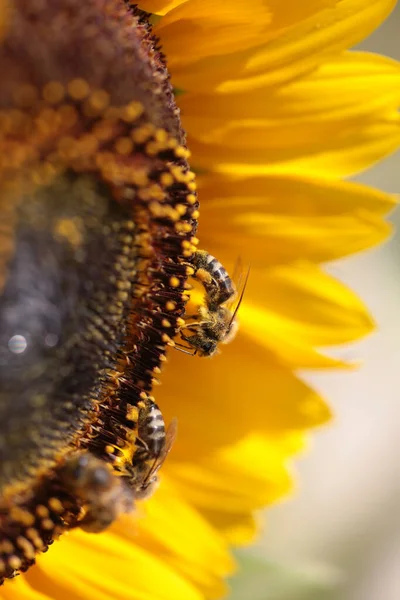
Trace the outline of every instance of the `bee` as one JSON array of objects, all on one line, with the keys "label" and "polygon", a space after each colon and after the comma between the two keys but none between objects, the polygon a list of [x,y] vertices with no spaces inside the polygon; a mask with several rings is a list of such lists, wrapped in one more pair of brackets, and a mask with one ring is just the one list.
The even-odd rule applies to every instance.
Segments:
[{"label": "bee", "polygon": [[193,256],[192,265],[195,270],[194,277],[201,281],[207,293],[207,303],[209,311],[215,311],[223,304],[228,301],[233,299],[236,295],[236,288],[227,271],[223,265],[213,256],[207,252],[202,250],[197,250]]},{"label": "bee", "polygon": [[[247,272],[242,291],[237,305],[234,311],[230,309],[237,294],[236,287],[223,265],[214,257],[205,251],[199,250],[194,255],[192,264],[195,269],[193,277],[201,281],[206,293],[204,305],[200,306],[194,322],[185,324],[180,331],[180,337],[192,347],[195,351],[188,354],[197,354],[202,357],[216,355],[220,343],[226,344],[233,340],[238,330],[238,322],[236,316],[242,300],[249,273]],[[177,345],[178,349],[184,352],[188,349],[181,345]],[[190,335],[185,334],[182,330],[188,330],[194,333]]]},{"label": "bee", "polygon": [[134,495],[122,478],[114,474],[111,469],[106,463],[89,452],[70,457],[62,468],[60,473],[62,484],[67,491],[80,499],[86,511],[83,518],[78,525],[85,531],[93,533],[103,532],[120,514],[130,512],[133,507]]},{"label": "bee", "polygon": [[128,473],[128,484],[133,490],[135,499],[144,499],[150,497],[157,487],[158,481],[158,472],[169,452],[176,437],[177,429],[177,420],[173,419],[166,430],[164,419],[158,405],[152,400],[148,399],[139,403],[138,425],[137,438],[135,442],[136,448],[131,464],[127,467]]}]

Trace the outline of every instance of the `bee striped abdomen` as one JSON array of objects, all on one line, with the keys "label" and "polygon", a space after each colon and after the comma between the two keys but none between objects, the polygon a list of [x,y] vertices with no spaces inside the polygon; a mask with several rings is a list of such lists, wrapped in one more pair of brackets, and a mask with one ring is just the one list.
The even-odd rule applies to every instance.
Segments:
[{"label": "bee striped abdomen", "polygon": [[205,251],[200,250],[195,253],[192,261],[197,273],[200,269],[208,273],[211,279],[211,284],[202,277],[202,282],[209,295],[208,301],[214,306],[218,306],[229,300],[235,293],[235,287],[225,267],[212,255]]},{"label": "bee striped abdomen", "polygon": [[165,423],[161,411],[155,402],[151,401],[139,411],[138,430],[138,436],[147,447],[149,455],[155,457],[159,455],[165,443]]}]

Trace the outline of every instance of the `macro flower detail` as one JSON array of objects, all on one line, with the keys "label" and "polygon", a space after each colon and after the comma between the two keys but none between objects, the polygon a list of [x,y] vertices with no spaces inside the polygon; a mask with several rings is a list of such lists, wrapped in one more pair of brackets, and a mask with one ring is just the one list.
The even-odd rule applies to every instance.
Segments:
[{"label": "macro flower detail", "polygon": [[[145,440],[147,418],[159,428],[160,412],[148,394],[183,315],[188,262],[196,247],[197,204],[193,174],[188,170],[186,151],[167,76],[146,25],[122,6],[92,30],[99,13],[95,3],[89,3],[84,10],[74,0],[63,5],[16,7],[0,56],[9,78],[3,79],[1,114],[2,154],[1,166],[2,200],[8,211],[8,255],[3,274],[1,349],[2,468],[0,478],[2,493],[2,553],[0,567],[3,578],[29,569],[38,551],[43,551],[63,532],[77,526],[91,532],[104,530],[119,514],[131,510],[135,497],[153,483],[157,464],[139,477],[134,465],[147,466],[147,454],[140,463],[134,454],[136,429],[149,453],[151,440]],[[68,36],[75,33],[79,44],[94,47],[76,64],[75,50]],[[124,47],[120,34],[125,33],[125,53],[115,68],[114,59]],[[134,82],[132,96],[125,88],[127,71]],[[85,59],[89,55],[103,65],[98,72]],[[62,36],[60,19],[67,19],[68,37]],[[108,42],[92,37],[103,30]],[[153,443],[155,458],[162,451]]]},{"label": "macro flower detail", "polygon": [[[347,49],[369,35],[390,12],[394,1],[334,0],[280,1],[146,0],[136,3],[118,0],[24,2],[0,3],[2,86],[0,94],[1,251],[0,346],[1,482],[2,486],[0,564],[5,577],[30,569],[2,586],[0,598],[41,600],[67,598],[199,600],[226,595],[225,578],[235,570],[229,547],[250,542],[259,529],[258,511],[291,490],[290,461],[307,443],[307,432],[331,417],[324,400],[298,377],[295,370],[352,366],[326,353],[325,347],[358,339],[373,330],[373,322],[357,296],[321,269],[320,265],[382,242],[391,230],[383,219],[396,203],[391,195],[343,180],[394,151],[400,144],[398,112],[400,70],[396,61]],[[193,309],[203,317],[207,306],[207,278],[187,305],[197,247],[198,202],[188,147],[201,203],[199,240],[231,274],[237,257],[252,268],[239,314],[240,336],[212,360],[190,356],[173,348],[192,344],[180,336]],[[160,409],[166,426],[176,417],[180,431],[161,473],[161,484],[150,500],[136,501],[125,484],[127,467],[134,462],[141,411]],[[99,536],[82,531],[108,522],[92,486],[77,484],[75,468],[88,453],[93,459],[93,472],[114,502],[110,521],[121,518]],[[37,551],[50,549],[32,566]]]}]

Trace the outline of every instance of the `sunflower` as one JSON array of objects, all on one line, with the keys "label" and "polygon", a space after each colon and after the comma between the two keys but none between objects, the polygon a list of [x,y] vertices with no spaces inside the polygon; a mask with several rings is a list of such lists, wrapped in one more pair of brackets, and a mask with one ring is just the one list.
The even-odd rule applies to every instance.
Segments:
[{"label": "sunflower", "polygon": [[[178,417],[180,434],[163,469],[160,487],[150,500],[136,503],[135,515],[125,515],[98,537],[74,528],[48,550],[26,574],[4,583],[0,598],[17,600],[78,599],[197,600],[222,597],[227,591],[224,579],[235,570],[229,547],[250,542],[260,528],[257,512],[291,490],[290,460],[307,444],[307,432],[329,420],[330,412],[322,398],[296,375],[296,370],[353,366],[326,354],[322,348],[359,339],[373,330],[373,321],[352,291],[321,270],[321,263],[347,256],[383,241],[391,229],[383,220],[396,201],[390,195],[344,180],[394,151],[400,144],[398,111],[400,70],[396,62],[377,55],[346,51],[376,28],[396,4],[391,0],[308,0],[304,2],[252,0],[144,0],[138,5],[117,0],[89,0],[82,8],[76,0],[16,4],[15,14],[7,13],[4,35],[3,97],[9,92],[6,66],[20,83],[1,104],[0,124],[5,132],[2,160],[3,264],[28,238],[6,245],[14,197],[28,198],[17,215],[30,235],[32,219],[38,232],[33,243],[40,244],[51,224],[55,230],[45,269],[51,269],[60,247],[78,265],[82,243],[94,269],[74,274],[87,280],[100,308],[95,330],[88,328],[50,381],[68,393],[83,370],[96,390],[106,388],[106,398],[137,393],[127,379],[154,386],[166,344],[174,345],[166,330],[177,331],[184,310],[187,270],[179,269],[180,259],[193,255],[197,212],[193,177],[186,164],[188,146],[201,202],[200,244],[230,268],[238,256],[252,268],[240,314],[239,338],[210,361],[170,350],[156,397],[166,421]],[[45,448],[60,455],[65,439],[103,453],[105,422],[109,455],[126,434],[126,428],[110,435],[112,419],[120,416],[116,405],[88,394],[87,405],[59,399],[66,412],[47,424],[41,417],[47,396],[43,391],[29,396],[29,413],[17,414],[27,438],[8,436],[1,483],[19,494],[21,482],[53,469],[43,499],[57,493],[58,472]],[[35,504],[35,523],[46,548],[59,531],[58,508],[64,522],[75,525],[79,510],[69,493],[48,504]],[[135,269],[134,306],[144,303],[141,286],[152,290],[151,306],[146,308],[140,343],[153,342],[147,354],[126,345],[126,334],[137,333],[138,325],[128,306],[129,293],[108,271],[111,255],[125,281]],[[149,266],[149,230],[155,247],[167,254],[176,271],[157,274]],[[154,304],[167,284],[170,318],[154,321]],[[34,541],[27,511],[13,515],[15,523],[25,522],[29,542],[18,540],[27,557]],[[187,138],[186,145],[165,71],[165,54]],[[33,562],[22,563],[2,538],[2,554],[16,570]],[[137,199],[151,208],[137,210],[133,224],[123,210]],[[65,276],[67,298],[74,298],[75,278]],[[102,427],[89,429],[87,413],[95,421],[102,410]],[[126,448],[114,455],[114,465],[123,465]],[[18,402],[27,392],[12,381]],[[63,198],[75,211],[59,213]],[[79,411],[88,429],[77,429]],[[161,42],[154,46],[148,22]],[[110,204],[104,185],[113,191],[114,204]],[[169,194],[170,205],[161,204],[162,194]],[[41,105],[35,108],[38,79]],[[58,342],[54,335],[46,340],[50,347]],[[16,357],[28,355],[16,345]],[[75,371],[76,355],[84,366]],[[108,379],[97,376],[109,369]],[[62,436],[54,425],[62,422]]]}]

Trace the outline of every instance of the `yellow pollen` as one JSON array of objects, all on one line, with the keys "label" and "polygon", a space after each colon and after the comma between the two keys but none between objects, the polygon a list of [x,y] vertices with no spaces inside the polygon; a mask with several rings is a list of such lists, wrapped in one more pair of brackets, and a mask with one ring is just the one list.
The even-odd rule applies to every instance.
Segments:
[{"label": "yellow pollen", "polygon": [[141,144],[147,141],[153,134],[155,129],[153,125],[151,124],[147,124],[136,129],[132,130],[131,135],[132,138],[135,143]]},{"label": "yellow pollen", "polygon": [[53,497],[49,499],[48,504],[52,511],[53,511],[60,514],[64,512],[64,510],[63,506],[61,502],[58,498],[54,497]]},{"label": "yellow pollen", "polygon": [[95,153],[98,147],[98,140],[94,135],[90,134],[86,134],[79,140],[77,145],[80,155],[91,155]]},{"label": "yellow pollen", "polygon": [[17,506],[16,506],[12,508],[11,507],[10,514],[12,518],[12,519],[26,526],[31,526],[34,522],[34,516],[28,511],[21,508]]},{"label": "yellow pollen", "polygon": [[12,543],[8,540],[3,540],[0,545],[0,551],[1,551],[7,554],[11,554],[14,550],[14,547]]},{"label": "yellow pollen", "polygon": [[144,110],[143,105],[139,102],[133,101],[127,105],[123,110],[122,115],[123,120],[127,122],[133,122],[143,114]]},{"label": "yellow pollen", "polygon": [[169,187],[173,185],[174,181],[174,180],[173,176],[169,173],[163,173],[160,178],[160,183],[165,187]]},{"label": "yellow pollen", "polygon": [[146,144],[145,153],[149,156],[156,156],[163,148],[160,144],[154,141],[151,141]]},{"label": "yellow pollen", "polygon": [[200,215],[200,212],[198,210],[194,210],[196,211],[193,211],[192,215],[191,215],[193,219],[198,219]]},{"label": "yellow pollen", "polygon": [[175,209],[178,213],[181,217],[182,216],[186,213],[187,207],[183,204],[177,204],[175,207]]},{"label": "yellow pollen", "polygon": [[178,287],[179,287],[180,283],[179,279],[175,276],[171,276],[173,277],[170,277],[169,282],[170,286],[175,288]]},{"label": "yellow pollen", "polygon": [[162,129],[157,129],[155,133],[155,138],[157,142],[164,143],[168,141],[169,137],[169,136],[166,130]]},{"label": "yellow pollen", "polygon": [[131,139],[127,137],[120,137],[122,138],[118,138],[115,144],[115,148],[118,153],[122,155],[130,155],[133,149],[133,143]]},{"label": "yellow pollen", "polygon": [[164,318],[161,322],[162,326],[166,328],[170,328],[172,325],[169,320]]},{"label": "yellow pollen", "polygon": [[178,222],[175,226],[175,230],[178,232],[182,232],[187,233],[191,231],[192,227],[189,223],[182,222]]},{"label": "yellow pollen", "polygon": [[85,104],[84,111],[87,116],[93,116],[98,113],[102,112],[108,107],[110,99],[109,93],[104,90],[99,89],[92,92],[89,97]]},{"label": "yellow pollen", "polygon": [[171,311],[175,310],[177,305],[176,304],[174,301],[167,301],[165,306],[166,310]]},{"label": "yellow pollen", "polygon": [[42,93],[43,99],[50,104],[55,104],[63,100],[65,93],[64,86],[60,82],[56,81],[51,81],[44,86]]},{"label": "yellow pollen", "polygon": [[41,521],[41,525],[43,529],[48,530],[49,530],[53,529],[54,525],[53,521],[51,519],[47,518],[46,518]]},{"label": "yellow pollen", "polygon": [[177,140],[174,138],[170,138],[168,141],[167,146],[168,148],[173,149],[177,148],[178,144],[179,145]]},{"label": "yellow pollen", "polygon": [[189,156],[189,152],[186,148],[182,146],[178,146],[175,150],[175,156],[179,158],[188,158]]},{"label": "yellow pollen", "polygon": [[187,198],[187,202],[190,204],[194,204],[195,203],[197,199],[195,195],[193,194],[188,194]]},{"label": "yellow pollen", "polygon": [[72,99],[77,100],[81,100],[87,97],[89,93],[90,89],[88,84],[85,80],[80,78],[76,78],[69,82],[67,86],[68,92]]},{"label": "yellow pollen", "polygon": [[20,558],[14,555],[15,556],[10,556],[8,560],[8,563],[11,568],[16,570],[20,568],[22,564],[22,562]]},{"label": "yellow pollen", "polygon": [[60,123],[60,116],[58,112],[53,109],[47,108],[40,112],[36,120],[36,126],[39,132],[44,135],[54,134],[55,130],[59,127]]},{"label": "yellow pollen", "polygon": [[43,505],[38,505],[36,508],[36,513],[39,517],[44,518],[48,517],[49,513],[49,511],[47,507]]},{"label": "yellow pollen", "polygon": [[184,319],[179,317],[176,322],[178,326],[179,327],[183,327],[185,325],[185,321]]}]

